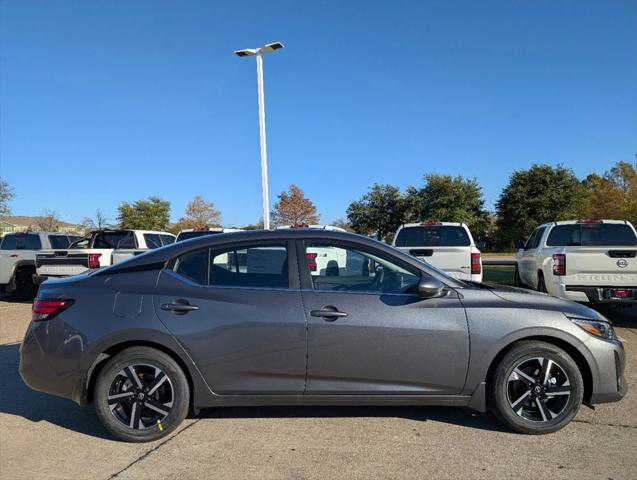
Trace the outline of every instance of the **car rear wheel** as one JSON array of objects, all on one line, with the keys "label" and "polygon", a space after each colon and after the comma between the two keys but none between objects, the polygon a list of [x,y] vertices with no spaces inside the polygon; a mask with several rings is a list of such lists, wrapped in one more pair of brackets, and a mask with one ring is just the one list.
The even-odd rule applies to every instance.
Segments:
[{"label": "car rear wheel", "polygon": [[95,406],[98,417],[106,429],[119,439],[130,442],[148,442],[164,437],[178,427],[187,415],[190,395],[188,383],[183,371],[174,359],[160,351],[145,347],[132,347],[121,352],[112,358],[99,374],[94,391]]},{"label": "car rear wheel", "polygon": [[35,272],[31,269],[27,268],[17,272],[15,275],[15,290],[14,294],[17,299],[22,300],[32,300],[35,296],[37,292],[37,288],[33,282],[32,276]]},{"label": "car rear wheel", "polygon": [[537,289],[538,291],[543,293],[547,293],[547,290],[544,277],[542,272],[538,272],[538,285]]},{"label": "car rear wheel", "polygon": [[576,364],[566,352],[557,346],[542,341],[525,341],[516,345],[504,356],[498,365],[490,387],[490,402],[496,416],[504,423],[515,431],[528,434],[541,434],[554,432],[564,427],[575,417],[581,405],[583,396],[583,382],[581,374]]},{"label": "car rear wheel", "polygon": [[516,263],[514,271],[514,286],[519,287],[523,287],[518,267]]}]

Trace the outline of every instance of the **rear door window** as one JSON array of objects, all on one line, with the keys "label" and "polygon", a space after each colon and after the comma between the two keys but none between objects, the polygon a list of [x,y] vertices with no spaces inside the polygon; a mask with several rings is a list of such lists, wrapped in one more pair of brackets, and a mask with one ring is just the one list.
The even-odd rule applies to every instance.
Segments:
[{"label": "rear door window", "polygon": [[396,242],[396,247],[427,247],[450,246],[470,246],[470,239],[464,227],[458,226],[426,226],[408,227],[401,229],[397,237]]},{"label": "rear door window", "polygon": [[161,240],[158,234],[154,234],[146,233],[143,236],[146,243],[147,248],[150,249],[154,249],[158,248],[162,246]]},{"label": "rear door window", "polygon": [[169,245],[175,242],[175,237],[171,235],[160,235],[162,245]]},{"label": "rear door window", "polygon": [[174,271],[178,274],[199,285],[208,285],[208,274],[209,270],[208,266],[209,258],[209,249],[203,249],[185,254],[178,258]]},{"label": "rear door window", "polygon": [[264,288],[289,288],[288,259],[287,248],[282,244],[272,244],[270,245],[258,245],[238,248],[214,250],[211,251],[211,256],[209,280],[209,285],[222,286]]},{"label": "rear door window", "polygon": [[637,246],[637,237],[628,224],[605,224],[581,224],[559,225],[554,227],[550,233],[547,242],[547,246]]},{"label": "rear door window", "polygon": [[52,249],[67,249],[70,244],[70,240],[68,236],[64,235],[48,235],[48,239]]}]

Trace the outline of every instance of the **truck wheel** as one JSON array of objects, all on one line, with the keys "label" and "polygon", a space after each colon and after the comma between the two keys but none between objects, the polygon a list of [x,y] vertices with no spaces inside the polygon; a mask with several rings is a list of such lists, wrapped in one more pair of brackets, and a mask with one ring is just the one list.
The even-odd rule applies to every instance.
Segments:
[{"label": "truck wheel", "polygon": [[18,271],[15,275],[15,289],[14,293],[15,297],[21,300],[32,300],[35,296],[37,292],[37,288],[32,279],[32,275],[35,274],[33,270],[29,268]]},{"label": "truck wheel", "polygon": [[537,289],[538,291],[543,293],[547,293],[547,290],[543,274],[544,273],[540,272],[538,274],[538,284]]},{"label": "truck wheel", "polygon": [[514,346],[501,360],[489,388],[490,402],[496,416],[505,424],[517,432],[529,434],[542,434],[554,432],[564,427],[575,417],[581,405],[583,397],[583,382],[580,370],[571,357],[562,349],[552,344],[539,341],[523,341]]}]

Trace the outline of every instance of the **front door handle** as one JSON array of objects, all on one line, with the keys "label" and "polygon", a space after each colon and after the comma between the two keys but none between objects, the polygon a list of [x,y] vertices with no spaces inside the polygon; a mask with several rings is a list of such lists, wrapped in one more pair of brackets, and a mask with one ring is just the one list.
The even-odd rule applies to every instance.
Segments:
[{"label": "front door handle", "polygon": [[310,313],[311,316],[318,317],[322,318],[327,321],[333,321],[339,318],[347,317],[349,315],[345,312],[341,312],[335,307],[330,305],[317,310],[311,310]]},{"label": "front door handle", "polygon": [[186,300],[177,300],[172,303],[161,304],[161,309],[165,311],[169,311],[174,313],[183,315],[191,311],[199,310],[199,306],[189,304]]}]

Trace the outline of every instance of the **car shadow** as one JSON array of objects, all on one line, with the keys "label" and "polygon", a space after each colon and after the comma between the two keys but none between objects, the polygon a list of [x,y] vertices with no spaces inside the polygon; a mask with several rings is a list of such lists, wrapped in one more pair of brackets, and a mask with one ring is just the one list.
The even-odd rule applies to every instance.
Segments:
[{"label": "car shadow", "polygon": [[637,328],[637,305],[629,307],[619,306],[599,306],[593,307],[610,320],[614,326],[628,328]]},{"label": "car shadow", "polygon": [[[69,400],[31,390],[23,382],[18,372],[19,360],[19,343],[0,345],[0,380],[3,386],[0,390],[0,413],[22,417],[33,422],[47,422],[79,433],[109,440],[114,440],[112,436],[101,426],[91,405],[82,407]],[[291,407],[228,407],[203,410],[197,417],[210,419],[219,418],[227,419],[252,418],[330,418],[391,417],[402,418],[421,422],[434,421],[492,431],[509,431],[491,415],[474,412],[468,409],[443,407],[345,406],[295,406]]]},{"label": "car shadow", "polygon": [[113,440],[113,438],[99,423],[92,406],[81,407],[70,400],[34,391],[27,387],[23,382],[18,372],[19,360],[19,343],[0,345],[0,381],[2,385],[0,392],[0,413],[18,416],[34,422],[47,422],[72,431],[96,437]]}]

